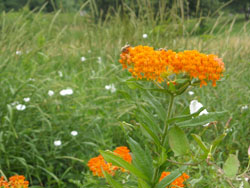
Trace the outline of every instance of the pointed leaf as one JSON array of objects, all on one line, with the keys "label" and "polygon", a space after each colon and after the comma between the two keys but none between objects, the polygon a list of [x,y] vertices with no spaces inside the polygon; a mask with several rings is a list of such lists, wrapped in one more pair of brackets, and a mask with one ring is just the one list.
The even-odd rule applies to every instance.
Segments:
[{"label": "pointed leaf", "polygon": [[146,136],[149,137],[151,138],[149,139],[152,139],[157,146],[160,147],[161,143],[160,145],[160,141],[158,137],[148,126],[143,123],[140,123],[141,128],[146,132]]},{"label": "pointed leaf", "polygon": [[123,168],[129,171],[129,172],[137,177],[149,182],[149,180],[147,176],[141,171],[138,169],[133,165],[124,160],[120,157],[114,154],[113,152],[109,151],[100,151],[101,154],[107,162],[111,162],[112,164]]},{"label": "pointed leaf", "polygon": [[152,179],[153,175],[153,162],[151,156],[149,152],[143,150],[139,144],[134,140],[131,138],[129,138],[128,141],[130,147],[132,151],[133,160],[133,164],[140,170],[149,178],[147,179]]},{"label": "pointed leaf", "polygon": [[138,188],[151,188],[151,186],[150,186],[143,180],[139,178],[138,181]]},{"label": "pointed leaf", "polygon": [[181,122],[192,119],[192,118],[197,117],[200,113],[201,112],[206,108],[203,107],[201,108],[196,112],[192,114],[184,115],[175,117],[168,120],[167,119],[167,123],[180,122]]},{"label": "pointed leaf", "polygon": [[193,118],[193,119],[181,122],[178,122],[175,124],[181,127],[190,127],[204,125],[211,122],[216,121],[222,117],[224,117],[227,113],[227,111],[222,111],[224,112],[211,112],[208,114],[204,114],[195,118]]},{"label": "pointed leaf", "polygon": [[231,178],[234,178],[236,175],[238,171],[240,164],[236,155],[230,154],[223,167],[223,168],[225,175]]},{"label": "pointed leaf", "polygon": [[111,177],[111,175],[110,175],[106,172],[103,170],[102,171],[107,181],[111,186],[113,188],[122,188],[123,186],[118,182]]},{"label": "pointed leaf", "polygon": [[212,152],[215,151],[216,147],[219,145],[226,135],[226,133],[222,133],[224,134],[218,136],[212,143],[212,150],[211,148]]},{"label": "pointed leaf", "polygon": [[173,150],[176,156],[184,155],[188,153],[189,151],[189,144],[186,136],[183,130],[176,126],[175,126],[169,130],[169,134],[168,135],[170,148]]},{"label": "pointed leaf", "polygon": [[191,134],[191,135],[194,139],[196,142],[205,153],[208,153],[209,151],[209,150],[202,140],[200,136],[195,134]]}]

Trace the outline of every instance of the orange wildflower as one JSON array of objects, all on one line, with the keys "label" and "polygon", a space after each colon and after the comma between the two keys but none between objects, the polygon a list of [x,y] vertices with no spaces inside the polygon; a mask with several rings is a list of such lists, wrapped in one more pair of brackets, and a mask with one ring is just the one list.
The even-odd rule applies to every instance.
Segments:
[{"label": "orange wildflower", "polygon": [[88,166],[92,172],[94,176],[104,177],[104,175],[102,171],[102,169],[108,173],[112,175],[114,175],[114,173],[111,168],[112,166],[112,164],[111,163],[107,163],[104,159],[102,155],[98,155],[100,156],[92,158],[88,161]]},{"label": "orange wildflower", "polygon": [[[102,169],[106,172],[110,174],[111,175],[115,175],[115,171],[120,169],[123,172],[127,171],[126,170],[120,167],[118,167],[111,164],[113,163],[107,163],[104,159],[102,155],[98,155],[100,156],[92,158],[88,161],[88,166],[92,172],[94,176],[104,177],[104,175],[102,171]],[[113,152],[122,158],[126,161],[130,163],[131,163],[132,159],[131,154],[130,156],[130,151],[127,147],[124,146],[118,147]]]},{"label": "orange wildflower", "polygon": [[[166,188],[173,187],[185,187],[185,185],[183,183],[190,177],[185,173],[183,173],[183,174],[172,182],[171,185],[166,187]],[[167,176],[170,175],[170,172],[164,172],[161,174],[160,181]]]},{"label": "orange wildflower", "polygon": [[8,183],[4,178],[3,175],[0,179],[0,188],[3,188],[1,187],[5,188],[9,188],[9,184]]},{"label": "orange wildflower", "polygon": [[0,187],[3,188],[28,188],[29,184],[29,181],[25,181],[25,177],[22,175],[16,175],[14,176],[13,176],[9,178],[9,182],[5,181],[3,177],[0,178]]},{"label": "orange wildflower", "polygon": [[224,64],[221,59],[214,55],[207,55],[199,52],[195,50],[176,53],[171,50],[155,50],[151,47],[145,46],[141,46],[131,47],[127,46],[122,52],[120,56],[121,57],[119,61],[122,65],[124,69],[128,69],[132,76],[138,79],[156,80],[160,83],[166,79],[169,75],[174,74],[179,74],[181,73],[189,75],[191,79],[196,78],[200,80],[200,86],[207,85],[207,81],[211,80],[213,85],[216,86],[216,81],[220,79],[225,69]]}]

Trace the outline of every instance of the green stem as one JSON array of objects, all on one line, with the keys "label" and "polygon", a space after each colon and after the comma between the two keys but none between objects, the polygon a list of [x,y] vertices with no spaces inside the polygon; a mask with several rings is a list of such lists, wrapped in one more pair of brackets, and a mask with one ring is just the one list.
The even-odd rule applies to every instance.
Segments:
[{"label": "green stem", "polygon": [[[170,96],[170,101],[169,105],[166,119],[164,123],[164,127],[163,132],[161,143],[162,147],[164,147],[164,145],[166,138],[168,130],[169,124],[167,122],[171,116],[174,100],[174,96],[172,93]],[[158,182],[156,181],[159,174],[159,170],[160,166],[158,166],[155,170],[153,176],[153,188]],[[161,147],[160,150],[162,150]],[[162,153],[162,152],[163,151],[159,152]]]},{"label": "green stem", "polygon": [[164,145],[167,134],[169,126],[169,124],[167,122],[171,116],[172,110],[174,99],[174,95],[170,95],[170,101],[167,114],[167,117],[165,121],[164,126],[162,140],[161,142],[164,147]]}]

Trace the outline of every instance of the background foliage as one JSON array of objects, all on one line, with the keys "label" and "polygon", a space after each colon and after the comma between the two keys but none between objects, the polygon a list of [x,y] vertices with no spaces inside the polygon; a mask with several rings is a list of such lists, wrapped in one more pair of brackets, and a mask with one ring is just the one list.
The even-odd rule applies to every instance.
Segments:
[{"label": "background foliage", "polygon": [[[213,126],[207,129],[202,127],[185,131],[191,140],[191,133],[202,134],[204,139],[208,143],[221,133],[226,122],[231,116],[230,131],[219,147],[215,157],[215,162],[221,167],[229,154],[237,154],[241,164],[240,169],[245,169],[248,160],[247,149],[249,145],[250,119],[249,109],[242,109],[246,105],[250,105],[249,92],[250,60],[250,27],[243,14],[237,14],[231,15],[219,7],[215,10],[216,14],[197,14],[197,18],[191,17],[178,1],[174,4],[163,6],[155,11],[158,6],[154,1],[144,1],[140,4],[131,3],[131,7],[125,5],[120,9],[113,9],[103,17],[101,9],[96,8],[102,1],[95,3],[89,1],[79,10],[78,3],[69,5],[75,12],[64,12],[57,10],[62,4],[55,4],[55,10],[49,1],[45,11],[55,11],[49,14],[38,11],[31,11],[25,8],[20,10],[20,1],[1,1],[1,6],[8,12],[2,11],[0,19],[0,97],[0,173],[9,176],[17,173],[25,175],[32,185],[47,187],[94,187],[107,186],[104,180],[92,177],[86,165],[87,161],[92,157],[98,155],[98,150],[112,149],[120,145],[127,145],[124,137],[129,136],[144,138],[136,127],[136,122],[135,115],[141,105],[147,108],[149,104],[148,96],[143,92],[136,90],[130,90],[125,82],[130,77],[127,72],[123,71],[118,61],[121,47],[127,42],[134,46],[140,44],[182,51],[186,49],[196,49],[205,53],[214,53],[223,58],[226,66],[225,76],[216,88],[206,87],[194,91],[195,95],[191,96],[186,93],[184,97],[177,99],[174,113],[190,113],[187,107],[191,100],[197,99],[206,107],[209,112],[226,110],[230,113],[222,119],[217,126]],[[223,177],[217,174],[216,169],[207,165],[205,169],[200,166],[195,170],[191,169],[187,171],[191,178],[193,187],[215,187],[228,185]],[[59,91],[69,87],[73,89],[74,94],[70,96],[60,96]],[[16,101],[28,107],[23,111],[19,111],[11,104]],[[104,87],[110,84],[114,84],[117,90],[113,93]],[[43,1],[30,1],[30,6],[42,6]],[[54,140],[61,140],[63,144],[57,148],[54,144]],[[123,120],[135,126],[134,130],[129,126],[124,126]],[[77,130],[78,134],[75,138],[69,133],[73,130]],[[162,108],[166,108],[165,101],[160,94]],[[190,144],[194,150],[197,146],[194,139]],[[56,95],[48,96],[48,90],[53,90]],[[30,102],[26,103],[22,100],[26,97],[30,97]],[[155,110],[147,109],[152,114],[156,114]],[[126,16],[121,17],[122,11],[127,12]],[[141,37],[145,32],[149,36],[146,38]],[[83,55],[87,61],[80,62]],[[9,11],[13,8],[19,12]],[[234,179],[233,182],[238,185],[238,181]],[[60,70],[63,76],[58,75]]]}]

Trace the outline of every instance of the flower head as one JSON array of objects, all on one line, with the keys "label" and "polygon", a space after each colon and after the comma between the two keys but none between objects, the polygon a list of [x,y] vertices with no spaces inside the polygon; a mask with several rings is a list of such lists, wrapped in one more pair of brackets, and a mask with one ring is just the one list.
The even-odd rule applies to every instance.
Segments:
[{"label": "flower head", "polygon": [[55,147],[56,146],[60,146],[62,144],[61,140],[57,140],[55,141],[54,142]]},{"label": "flower head", "polygon": [[[181,176],[176,179],[171,183],[171,187],[185,187],[185,185],[183,183],[190,177],[185,173],[184,172]],[[166,177],[167,176],[171,174],[170,172],[164,172],[161,174],[160,181]],[[170,186],[165,187],[167,188]]]},{"label": "flower head", "polygon": [[[88,166],[92,172],[94,176],[104,177],[104,174],[102,173],[102,169],[111,175],[115,175],[115,171],[120,170],[123,172],[127,171],[126,170],[120,167],[112,165],[112,163],[107,163],[104,159],[102,155],[99,155],[99,156],[92,158],[88,161]],[[130,156],[130,151],[127,147],[124,146],[118,147],[113,152],[122,158],[126,161],[130,163],[131,163],[132,159],[131,154]]]},{"label": "flower head", "polygon": [[23,99],[25,103],[26,102],[29,102],[31,100],[29,99],[31,98],[27,97]]},{"label": "flower head", "polygon": [[1,177],[0,180],[0,187],[3,188],[28,188],[29,184],[29,181],[26,181],[24,176],[22,175],[16,175],[11,177],[10,176],[9,181],[4,180],[4,177]]},{"label": "flower head", "polygon": [[143,34],[142,36],[143,38],[147,38],[149,36],[147,34]]},{"label": "flower head", "polygon": [[22,111],[26,109],[26,105],[22,104],[18,104],[16,107],[16,108],[18,111]]},{"label": "flower head", "polygon": [[81,58],[82,63],[83,62],[87,60],[86,59],[83,55]]},{"label": "flower head", "polygon": [[221,59],[216,56],[212,54],[208,55],[201,53],[195,50],[181,52],[177,53],[170,50],[160,49],[162,50],[155,50],[151,47],[147,46],[140,46],[133,47],[127,46],[123,48],[120,57],[121,57],[119,61],[122,65],[124,69],[128,69],[132,76],[138,79],[156,80],[160,83],[167,79],[171,75],[176,74],[174,75],[183,74],[189,76],[191,80],[194,78],[200,80],[200,86],[207,85],[207,81],[212,81],[212,85],[216,87],[216,81],[220,79],[225,69],[224,64]]},{"label": "flower head", "polygon": [[73,94],[73,90],[70,88],[66,88],[68,89],[64,89],[60,91],[60,95],[62,96],[71,95]]},{"label": "flower head", "polygon": [[54,95],[54,91],[50,90],[49,89],[48,94],[49,96],[53,96]]},{"label": "flower head", "polygon": [[71,134],[73,136],[77,136],[78,134],[78,132],[76,131],[72,131]]}]

